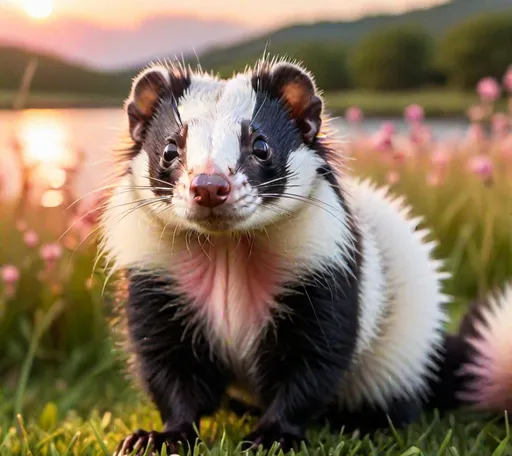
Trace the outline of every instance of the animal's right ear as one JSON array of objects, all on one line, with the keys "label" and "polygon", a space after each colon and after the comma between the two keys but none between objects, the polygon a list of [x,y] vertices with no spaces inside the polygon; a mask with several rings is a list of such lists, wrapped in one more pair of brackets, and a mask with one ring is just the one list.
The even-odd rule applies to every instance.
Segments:
[{"label": "animal's right ear", "polygon": [[134,79],[131,90],[131,93],[126,105],[126,110],[128,115],[130,136],[136,143],[141,144],[150,121],[162,97],[171,95],[176,100],[183,95],[190,82],[189,76],[183,68],[167,68],[163,66],[154,66],[145,70]]}]

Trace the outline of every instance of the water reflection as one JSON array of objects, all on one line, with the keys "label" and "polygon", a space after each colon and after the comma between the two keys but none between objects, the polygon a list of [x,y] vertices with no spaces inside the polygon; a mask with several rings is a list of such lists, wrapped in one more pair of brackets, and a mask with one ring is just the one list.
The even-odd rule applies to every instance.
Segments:
[{"label": "water reflection", "polygon": [[45,207],[59,207],[70,195],[72,181],[71,177],[75,175],[83,158],[83,154],[75,149],[71,143],[70,132],[64,128],[63,113],[54,111],[42,110],[28,110],[20,113],[15,129],[14,149],[22,177],[21,199],[26,201],[30,197],[36,196],[40,204]]},{"label": "water reflection", "polygon": [[68,133],[63,127],[63,123],[62,114],[54,111],[42,110],[28,110],[22,112],[18,122],[17,134],[23,150],[25,160],[29,165],[38,164],[48,164],[60,168],[67,168],[76,165],[77,158],[73,151]]}]

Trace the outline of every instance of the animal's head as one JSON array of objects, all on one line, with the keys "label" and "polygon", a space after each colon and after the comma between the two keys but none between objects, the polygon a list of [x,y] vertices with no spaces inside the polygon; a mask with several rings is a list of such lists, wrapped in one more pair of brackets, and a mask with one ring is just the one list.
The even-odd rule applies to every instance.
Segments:
[{"label": "animal's head", "polygon": [[312,78],[304,69],[292,63],[263,61],[253,69],[224,80],[177,65],[155,65],[145,70],[134,80],[130,96],[126,104],[131,139],[135,145],[130,166],[135,188],[142,198],[154,197],[149,207],[164,223],[204,232],[242,231],[265,226],[296,211],[308,201],[321,172],[325,172],[325,153],[320,138],[323,104]]}]

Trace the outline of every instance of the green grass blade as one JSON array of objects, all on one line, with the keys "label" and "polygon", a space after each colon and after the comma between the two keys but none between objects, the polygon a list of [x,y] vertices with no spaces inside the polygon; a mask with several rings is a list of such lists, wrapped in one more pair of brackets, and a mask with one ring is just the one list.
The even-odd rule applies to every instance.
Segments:
[{"label": "green grass blade", "polygon": [[43,314],[41,319],[34,329],[34,333],[30,344],[28,353],[22,367],[19,381],[18,382],[19,385],[16,392],[14,407],[14,420],[22,411],[23,399],[35,355],[37,351],[38,345],[41,338],[58,315],[60,314],[64,307],[64,301],[56,301],[47,313]]},{"label": "green grass blade", "polygon": [[453,431],[451,428],[446,435],[440,447],[439,452],[439,456],[444,456],[450,442],[452,438]]},{"label": "green grass blade", "polygon": [[93,424],[93,423],[89,421],[89,424],[92,429],[99,444],[105,456],[110,456],[110,454],[97,430]]},{"label": "green grass blade", "polygon": [[505,452],[507,449],[510,439],[510,438],[508,435],[498,446],[496,449],[492,454],[492,456],[502,456]]},{"label": "green grass blade", "polygon": [[80,431],[77,431],[70,442],[63,456],[67,456],[70,455],[73,448],[76,443],[80,437],[81,433]]}]

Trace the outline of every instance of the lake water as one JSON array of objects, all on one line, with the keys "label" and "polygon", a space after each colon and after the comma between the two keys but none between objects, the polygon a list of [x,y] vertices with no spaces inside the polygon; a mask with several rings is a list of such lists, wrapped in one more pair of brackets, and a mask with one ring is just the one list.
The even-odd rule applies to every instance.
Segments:
[{"label": "lake water", "polygon": [[[15,153],[13,151],[13,141],[17,137],[24,151],[25,157],[30,162],[43,164],[47,174],[51,172],[51,167],[71,165],[77,152],[84,154],[84,165],[75,182],[75,194],[80,195],[103,184],[108,170],[108,157],[113,147],[119,144],[119,139],[126,126],[126,119],[121,109],[71,109],[69,110],[29,110],[20,112],[8,111],[0,111],[0,174],[4,176],[8,193],[14,194],[18,191],[20,179]],[[427,120],[435,138],[441,139],[463,135],[468,125],[464,119]],[[363,128],[367,133],[375,132],[385,120],[393,121],[399,131],[406,131],[407,126],[401,119],[387,118],[372,118],[366,120]],[[351,131],[343,119],[335,119],[331,125],[344,137],[350,137]],[[57,179],[58,175],[52,175],[50,179]]]}]

